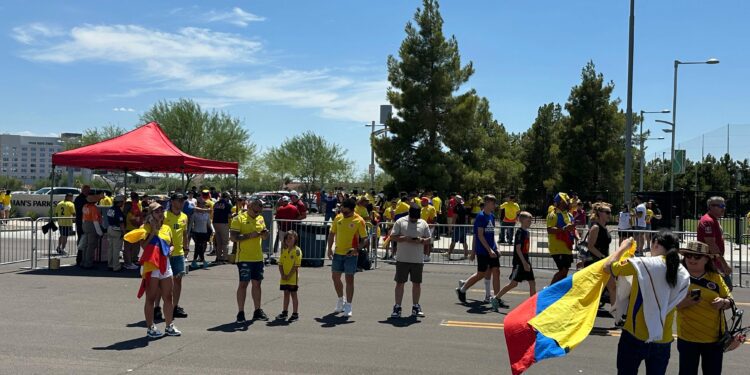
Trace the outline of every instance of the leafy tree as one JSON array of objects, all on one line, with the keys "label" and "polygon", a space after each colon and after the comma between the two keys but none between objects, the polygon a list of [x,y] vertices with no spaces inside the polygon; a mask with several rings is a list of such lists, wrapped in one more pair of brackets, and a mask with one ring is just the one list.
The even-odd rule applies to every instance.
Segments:
[{"label": "leafy tree", "polygon": [[21,190],[24,185],[22,181],[16,178],[7,176],[0,176],[0,187],[3,191],[8,190]]},{"label": "leafy tree", "polygon": [[618,108],[620,100],[611,98],[614,82],[605,83],[603,75],[596,72],[594,63],[590,62],[582,69],[581,83],[573,87],[565,107],[568,115],[565,120],[562,132],[555,138],[550,140],[551,144],[558,143],[560,150],[558,157],[561,168],[561,180],[560,184],[563,189],[581,192],[592,191],[622,191],[623,172],[625,115]]},{"label": "leafy tree", "polygon": [[278,147],[271,147],[265,156],[268,164],[268,168],[280,177],[285,179],[286,173],[305,184],[306,190],[316,189],[327,183],[348,175],[353,165],[352,161],[346,158],[346,152],[340,145],[326,141],[323,137],[309,131],[300,135],[288,138]]},{"label": "leafy tree", "polygon": [[[455,36],[447,40],[442,31],[443,21],[436,0],[423,0],[423,8],[417,10],[414,16],[414,23],[408,22],[405,28],[406,36],[399,49],[399,58],[389,55],[387,64],[390,87],[387,94],[389,102],[394,106],[397,116],[387,122],[391,137],[372,140],[379,165],[394,179],[397,189],[410,190],[422,187],[431,187],[438,190],[447,190],[452,184],[451,170],[455,167],[452,163],[457,158],[448,158],[444,142],[447,134],[464,134],[472,118],[458,114],[473,113],[470,102],[478,100],[472,92],[454,97],[454,93],[467,81],[474,71],[472,64],[462,65]],[[448,121],[452,118],[462,121]]]},{"label": "leafy tree", "polygon": [[[525,168],[522,173],[522,177],[525,189],[522,198],[526,201],[530,202],[542,199],[548,194],[559,188],[561,177],[561,169],[558,160],[560,152],[559,144],[553,140],[558,140],[563,128],[564,117],[560,104],[550,103],[539,107],[537,116],[531,127],[522,137],[521,144],[523,151],[523,164]],[[545,202],[536,202],[541,206]]]},{"label": "leafy tree", "polygon": [[80,138],[66,138],[63,142],[63,147],[65,150],[69,150],[93,144],[119,136],[127,132],[127,130],[117,125],[110,124],[99,128],[90,128],[85,130]]},{"label": "leafy tree", "polygon": [[[158,102],[141,116],[141,123],[155,122],[159,123],[164,131],[173,143],[180,149],[189,154],[200,157],[226,161],[235,161],[243,164],[256,153],[256,145],[249,140],[250,134],[242,125],[241,121],[223,112],[212,111],[212,112],[203,111],[199,105],[190,99],[181,99],[173,102],[165,101]],[[196,175],[186,173],[186,188]]]}]

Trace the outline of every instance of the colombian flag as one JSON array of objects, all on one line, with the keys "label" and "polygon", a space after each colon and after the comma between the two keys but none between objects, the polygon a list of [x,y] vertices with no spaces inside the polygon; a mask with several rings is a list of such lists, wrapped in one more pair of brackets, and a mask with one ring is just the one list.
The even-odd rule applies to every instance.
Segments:
[{"label": "colombian flag", "polygon": [[[137,296],[139,299],[144,294],[151,277],[151,272],[158,269],[162,273],[166,273],[167,269],[167,264],[169,257],[170,246],[158,235],[154,235],[147,245],[144,248],[144,252],[140,259],[142,281]],[[123,238],[130,243],[135,243],[147,239],[147,231],[142,227],[127,233]]]},{"label": "colombian flag", "polygon": [[606,258],[544,289],[509,312],[504,321],[504,332],[513,375],[522,374],[533,364],[544,359],[564,356],[583,341],[589,335],[594,323],[602,290],[610,275],[602,271]]}]

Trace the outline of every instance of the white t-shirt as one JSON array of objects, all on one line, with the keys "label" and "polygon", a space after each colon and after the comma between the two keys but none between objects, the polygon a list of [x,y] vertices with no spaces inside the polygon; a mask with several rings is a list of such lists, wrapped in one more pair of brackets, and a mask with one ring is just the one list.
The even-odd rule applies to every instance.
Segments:
[{"label": "white t-shirt", "polygon": [[[394,224],[392,235],[394,236],[403,235],[407,237],[412,237],[430,238],[431,236],[429,227],[426,221],[419,219],[415,222],[409,221],[409,216],[398,219]],[[397,262],[414,263],[424,263],[424,244],[415,243],[399,242],[396,257]]]},{"label": "white t-shirt", "polygon": [[636,226],[645,228],[646,226],[646,217],[647,211],[646,206],[643,202],[636,207]]},{"label": "white t-shirt", "polygon": [[618,229],[621,230],[626,230],[631,229],[631,225],[630,222],[631,217],[630,212],[620,212],[619,214]]}]

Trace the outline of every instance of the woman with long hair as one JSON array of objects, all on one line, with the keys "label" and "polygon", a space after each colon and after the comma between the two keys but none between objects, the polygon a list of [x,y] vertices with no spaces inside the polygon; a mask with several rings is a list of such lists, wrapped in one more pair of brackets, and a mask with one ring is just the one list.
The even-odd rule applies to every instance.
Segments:
[{"label": "woman with long hair", "polygon": [[731,294],[721,275],[716,271],[709,246],[701,242],[689,242],[679,250],[683,256],[682,263],[690,275],[690,291],[688,295],[677,307],[678,314],[677,324],[679,360],[680,366],[679,371],[680,375],[697,375],[699,364],[702,369],[703,374],[721,374],[724,348],[720,341],[726,327],[722,318],[723,310],[731,306]]},{"label": "woman with long hair", "polygon": [[618,374],[637,375],[641,362],[646,362],[646,374],[665,374],[670,356],[675,308],[687,295],[689,283],[689,274],[681,264],[678,250],[679,238],[669,230],[662,230],[653,236],[651,243],[651,257],[622,257],[627,254],[632,255],[631,249],[634,239],[630,238],[622,243],[618,251],[611,256],[605,266],[605,271],[614,276],[633,275],[633,280],[625,322],[618,346],[617,359]]},{"label": "woman with long hair", "polygon": [[[612,238],[606,227],[607,223],[611,220],[612,213],[610,204],[605,202],[598,202],[593,204],[590,217],[591,226],[588,233],[588,239],[587,244],[588,250],[592,257],[591,259],[584,262],[584,265],[587,266],[596,262],[609,256],[609,249]],[[614,301],[616,297],[616,283],[615,278],[610,278],[607,283],[606,287],[608,292],[610,305],[614,307]]]}]

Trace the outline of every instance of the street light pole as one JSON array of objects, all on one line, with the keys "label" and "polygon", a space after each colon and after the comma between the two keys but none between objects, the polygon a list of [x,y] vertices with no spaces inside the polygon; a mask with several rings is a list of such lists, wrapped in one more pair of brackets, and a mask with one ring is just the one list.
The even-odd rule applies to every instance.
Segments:
[{"label": "street light pole", "polygon": [[643,124],[645,120],[644,114],[665,113],[669,113],[669,110],[664,109],[660,111],[648,111],[640,110],[640,140],[641,138],[640,147],[640,161],[639,180],[640,178],[639,185],[639,191],[642,192],[644,188],[643,186],[644,164],[645,160],[644,149],[643,128]]},{"label": "street light pole", "polygon": [[712,58],[705,61],[691,62],[683,62],[678,60],[674,60],[674,71],[673,94],[672,121],[672,138],[671,147],[670,170],[671,174],[670,183],[670,191],[674,191],[674,166],[676,127],[676,102],[678,74],[678,66],[681,64],[687,65],[704,64],[718,64],[720,60]]},{"label": "street light pole", "polygon": [[633,123],[632,102],[633,80],[633,66],[634,44],[634,4],[635,0],[630,0],[630,6],[629,29],[629,42],[628,65],[627,99],[626,120],[626,125],[625,144],[626,146],[624,184],[624,202],[630,202],[631,194],[632,160],[632,151],[633,147],[632,143]]},{"label": "street light pole", "polygon": [[374,143],[375,125],[375,121],[372,121],[371,126],[371,162],[369,168],[371,183],[370,188],[374,190],[375,184],[375,171],[374,164],[375,166],[374,157],[374,148],[373,141]]}]

